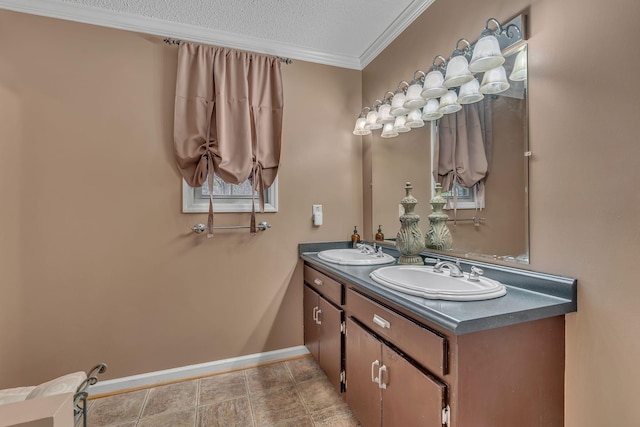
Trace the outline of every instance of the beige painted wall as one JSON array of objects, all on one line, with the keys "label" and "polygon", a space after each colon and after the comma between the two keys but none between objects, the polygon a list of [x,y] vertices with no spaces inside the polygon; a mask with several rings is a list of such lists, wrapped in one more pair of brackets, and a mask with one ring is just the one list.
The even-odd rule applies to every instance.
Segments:
[{"label": "beige painted wall", "polygon": [[[0,153],[0,221],[2,225],[0,289],[0,387],[40,382],[72,370],[87,369],[98,361],[110,364],[107,379],[289,347],[302,344],[302,274],[296,251],[298,242],[346,240],[362,217],[361,142],[351,132],[353,112],[360,108],[361,72],[297,61],[283,68],[285,107],[283,145],[279,178],[279,213],[258,215],[272,224],[274,228],[251,238],[247,231],[221,231],[212,239],[190,233],[191,225],[206,221],[206,214],[181,214],[181,182],[173,156],[173,105],[177,48],[150,36],[10,12],[0,11],[0,110],[2,139]],[[247,224],[250,216],[243,214],[216,215],[217,225]],[[318,229],[311,225],[311,204],[324,204],[324,225]]]},{"label": "beige painted wall", "polygon": [[[531,235],[531,269],[578,278],[579,297],[578,312],[566,317],[566,427],[597,427],[608,425],[634,426],[640,424],[640,406],[636,403],[640,390],[640,336],[636,330],[640,320],[639,300],[640,202],[638,160],[640,156],[639,85],[628,77],[629,70],[636,70],[640,63],[633,41],[639,38],[640,3],[633,0],[614,0],[610,2],[567,0],[493,0],[481,2],[458,0],[438,0],[363,72],[363,99],[366,104],[416,71],[428,67],[436,53],[450,53],[459,37],[476,37],[488,17],[505,20],[530,6],[531,32],[529,43],[530,138],[533,154],[530,171]],[[369,142],[365,138],[364,177],[371,173]],[[365,208],[365,217],[371,214],[369,203]]]}]

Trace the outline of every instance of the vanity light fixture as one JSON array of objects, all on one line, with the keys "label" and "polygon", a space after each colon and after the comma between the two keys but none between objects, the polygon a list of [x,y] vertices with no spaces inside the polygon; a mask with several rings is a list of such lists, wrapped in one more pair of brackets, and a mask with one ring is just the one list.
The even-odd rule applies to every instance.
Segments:
[{"label": "vanity light fixture", "polygon": [[398,86],[395,92],[391,102],[391,106],[390,115],[395,117],[400,116],[407,114],[410,110],[404,107],[404,103],[406,99],[406,90],[409,86],[406,81],[401,81]]},{"label": "vanity light fixture", "polygon": [[383,138],[390,138],[398,136],[399,134],[398,132],[394,130],[394,124],[392,123],[385,123],[382,131],[381,136]]},{"label": "vanity light fixture", "polygon": [[383,124],[383,125],[388,123],[393,124],[396,118],[390,115],[391,105],[391,99],[395,94],[392,92],[388,91],[383,98],[381,105],[378,108],[378,120],[377,118],[378,123]]},{"label": "vanity light fixture", "polygon": [[527,79],[527,53],[525,49],[521,49],[519,53],[517,54],[512,72],[509,77],[510,80],[515,81],[523,81]]},{"label": "vanity light fixture", "polygon": [[439,119],[443,117],[443,113],[439,111],[439,103],[438,99],[432,98],[428,100],[427,105],[423,109],[422,120],[427,121],[433,121]]},{"label": "vanity light fixture", "polygon": [[371,130],[366,128],[366,119],[365,110],[369,110],[369,107],[365,107],[361,112],[356,121],[356,123],[353,132],[354,135],[367,135],[371,134]]},{"label": "vanity light fixture", "polygon": [[376,100],[377,105],[372,105],[369,111],[366,116],[366,120],[365,129],[374,130],[379,129],[383,127],[383,125],[377,121],[378,117],[378,107],[381,103],[381,100]]},{"label": "vanity light fixture", "polygon": [[[422,115],[420,109],[413,109],[408,113],[406,122],[405,125],[413,129],[414,128],[422,127],[424,126],[424,122],[421,117]],[[425,103],[427,102],[425,99]]]},{"label": "vanity light fixture", "polygon": [[[447,90],[444,86],[444,73],[446,69],[446,59],[439,55],[434,58],[432,65],[424,79],[423,89],[421,93],[421,96],[426,99],[434,98],[438,98],[447,93]],[[439,65],[436,64],[437,60],[441,61]]]},{"label": "vanity light fixture", "polygon": [[427,104],[427,100],[421,96],[421,91],[422,93],[424,79],[426,74],[422,71],[418,70],[414,72],[413,78],[407,89],[405,103],[404,101],[403,107],[411,110],[422,107]]},{"label": "vanity light fixture", "polygon": [[450,114],[459,111],[462,107],[457,101],[457,94],[455,90],[451,89],[445,95],[441,97],[440,101],[440,105],[438,111],[443,114]]},{"label": "vanity light fixture", "polygon": [[[469,70],[474,73],[487,71],[503,64],[505,59],[502,55],[498,39],[495,35],[502,33],[502,28],[499,22],[493,17],[486,21],[485,27],[473,49],[473,54],[469,66]],[[496,30],[490,30],[489,25],[492,21],[496,26]]]},{"label": "vanity light fixture", "polygon": [[503,92],[507,90],[510,86],[507,80],[506,72],[503,66],[499,66],[496,68],[490,69],[484,73],[483,79],[479,89],[480,92],[486,94],[495,94]]},{"label": "vanity light fixture", "polygon": [[403,115],[399,116],[396,116],[395,123],[394,121],[393,129],[395,132],[402,133],[408,132],[412,129],[406,124],[407,118],[407,116]]},{"label": "vanity light fixture", "polygon": [[[444,86],[448,88],[459,86],[472,80],[474,77],[469,70],[467,56],[471,51],[471,44],[466,39],[462,38],[456,44],[456,48],[452,54],[451,58],[448,62],[446,69],[446,74],[444,80]],[[459,47],[461,42],[466,44],[468,46],[460,50]]]},{"label": "vanity light fixture", "polygon": [[[459,111],[463,105],[477,102],[483,99],[485,94],[496,94],[506,91],[510,86],[509,81],[523,81],[527,79],[527,51],[521,47],[526,39],[526,14],[520,14],[503,26],[495,17],[487,20],[478,40],[473,44],[464,38],[459,39],[454,50],[448,59],[440,55],[435,57],[427,73],[417,70],[414,74],[410,84],[405,81],[400,82],[395,92],[387,92],[381,101],[376,101],[377,105],[365,108],[357,119],[354,135],[369,135],[372,129],[383,127],[381,136],[385,138],[396,137],[398,133],[407,132],[413,128],[423,126],[425,121],[439,120],[445,114],[449,114]],[[505,59],[501,52],[517,52],[514,65],[508,80],[503,65]],[[374,125],[372,117],[376,117]]]},{"label": "vanity light fixture", "polygon": [[475,77],[474,79],[466,83],[461,86],[457,101],[461,105],[474,103],[479,101],[483,99],[484,95],[479,92],[479,88],[480,84]]}]

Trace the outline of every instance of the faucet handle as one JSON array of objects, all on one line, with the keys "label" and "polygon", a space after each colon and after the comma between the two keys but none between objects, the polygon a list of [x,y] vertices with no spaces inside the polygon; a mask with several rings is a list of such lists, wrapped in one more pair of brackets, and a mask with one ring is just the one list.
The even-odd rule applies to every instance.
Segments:
[{"label": "faucet handle", "polygon": [[479,281],[479,277],[484,274],[484,271],[478,267],[472,265],[468,280],[473,281]]}]

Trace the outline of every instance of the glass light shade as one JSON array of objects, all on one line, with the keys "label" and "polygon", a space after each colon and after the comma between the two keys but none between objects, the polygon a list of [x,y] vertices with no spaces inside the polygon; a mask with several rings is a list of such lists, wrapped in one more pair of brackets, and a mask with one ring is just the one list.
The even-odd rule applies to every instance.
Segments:
[{"label": "glass light shade", "polygon": [[406,123],[407,117],[403,115],[401,116],[397,116],[394,123],[393,128],[393,130],[399,133],[403,133],[408,132],[412,129],[406,125]]},{"label": "glass light shade", "polygon": [[507,90],[510,86],[507,80],[506,72],[503,66],[498,67],[485,72],[483,78],[479,91],[484,94],[495,94],[503,92]]},{"label": "glass light shade", "polygon": [[447,91],[443,84],[444,80],[444,76],[442,75],[441,71],[437,70],[432,70],[426,75],[421,96],[426,99],[434,98],[438,98],[445,94]]},{"label": "glass light shade", "polygon": [[502,55],[498,40],[494,35],[486,35],[479,39],[474,48],[471,60],[468,67],[471,72],[474,73],[483,72],[497,67],[503,64],[505,60]]},{"label": "glass light shade", "polygon": [[392,123],[385,123],[381,134],[381,137],[386,138],[390,138],[398,136],[398,131],[397,133],[394,129],[394,124]]},{"label": "glass light shade", "polygon": [[459,86],[472,80],[474,77],[469,70],[468,65],[468,61],[464,55],[458,55],[450,59],[447,65],[445,78],[444,79],[444,86],[448,88]]},{"label": "glass light shade", "polygon": [[449,90],[440,100],[439,112],[443,114],[450,114],[459,111],[462,107],[457,101],[457,93],[453,90]]},{"label": "glass light shade", "polygon": [[407,90],[406,97],[404,104],[404,108],[413,109],[420,108],[425,105],[427,101],[421,95],[422,89],[422,85],[419,81],[418,83],[411,84]]},{"label": "glass light shade", "polygon": [[479,101],[483,99],[484,95],[479,92],[479,84],[478,80],[474,78],[473,80],[464,84],[460,87],[460,91],[458,96],[457,101],[461,105],[474,103]]},{"label": "glass light shade", "polygon": [[439,101],[436,99],[429,99],[426,105],[423,109],[423,113],[421,118],[426,121],[431,121],[439,119],[443,117],[443,113],[439,111]]},{"label": "glass light shade", "polygon": [[414,109],[409,112],[407,116],[406,126],[407,126],[411,128],[417,128],[422,127],[424,126],[424,122],[421,117],[421,111],[418,109]]},{"label": "glass light shade", "polygon": [[367,135],[371,134],[371,131],[365,127],[366,125],[366,118],[364,117],[359,117],[356,121],[355,127],[353,133],[355,135]]},{"label": "glass light shade", "polygon": [[406,94],[402,91],[396,91],[396,92],[392,99],[391,106],[390,115],[395,117],[407,114],[410,110],[404,107],[404,103],[406,99]]},{"label": "glass light shade", "polygon": [[381,124],[392,123],[395,121],[395,117],[394,117],[389,114],[391,107],[391,106],[388,102],[384,104],[380,105],[378,109],[378,117],[377,122]]},{"label": "glass light shade", "polygon": [[377,110],[372,110],[367,113],[366,120],[365,128],[368,129],[373,130],[382,128],[383,125],[377,122],[378,114]]},{"label": "glass light shade", "polygon": [[527,79],[527,53],[525,48],[517,54],[512,72],[509,77],[511,81],[523,81]]}]

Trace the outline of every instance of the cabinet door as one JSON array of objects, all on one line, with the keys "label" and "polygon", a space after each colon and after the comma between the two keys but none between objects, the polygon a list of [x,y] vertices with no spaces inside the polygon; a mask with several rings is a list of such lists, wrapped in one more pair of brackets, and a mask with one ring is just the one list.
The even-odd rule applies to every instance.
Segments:
[{"label": "cabinet door", "polygon": [[319,296],[306,285],[304,287],[303,301],[304,313],[304,342],[315,360],[319,362],[319,332],[318,325],[316,321],[316,315],[318,308],[318,300]]},{"label": "cabinet door", "polygon": [[343,311],[336,308],[322,297],[318,297],[319,303],[318,305],[319,309],[317,316],[320,322],[319,329],[319,364],[321,368],[327,375],[330,381],[334,386],[338,392],[341,392],[341,380],[340,376],[342,371],[342,338],[341,325],[343,317]]},{"label": "cabinet door", "polygon": [[372,378],[378,374],[378,369],[382,364],[381,343],[349,318],[346,322],[346,341],[345,345],[346,363],[346,399],[349,406],[364,427],[381,426],[381,394],[377,382],[373,382]]},{"label": "cabinet door", "polygon": [[382,425],[386,427],[398,426],[409,427],[417,426],[436,427],[442,427],[442,411],[444,404],[446,386],[438,381],[426,375],[389,347],[382,345],[382,356],[383,368],[381,369],[382,381],[386,386],[382,391]]}]

